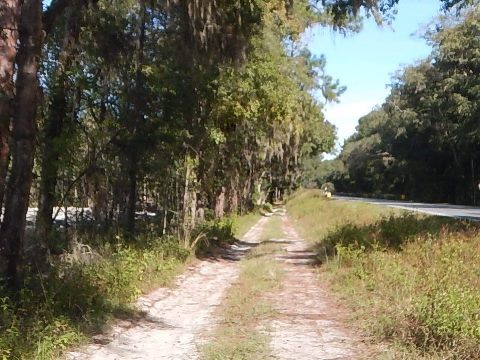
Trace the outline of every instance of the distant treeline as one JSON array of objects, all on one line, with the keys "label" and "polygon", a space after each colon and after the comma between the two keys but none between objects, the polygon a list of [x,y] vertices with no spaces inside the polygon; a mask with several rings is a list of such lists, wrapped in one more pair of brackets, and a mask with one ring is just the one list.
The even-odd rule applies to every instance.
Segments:
[{"label": "distant treeline", "polygon": [[430,56],[414,65],[408,66],[394,77],[391,92],[384,104],[360,119],[356,133],[346,140],[342,151],[335,160],[323,162],[316,170],[315,177],[318,183],[329,181],[334,183],[338,191],[351,193],[405,195],[407,199],[465,204],[479,203],[480,198],[479,185],[480,179],[480,11],[476,5],[463,13],[442,17],[424,35],[433,48]]}]

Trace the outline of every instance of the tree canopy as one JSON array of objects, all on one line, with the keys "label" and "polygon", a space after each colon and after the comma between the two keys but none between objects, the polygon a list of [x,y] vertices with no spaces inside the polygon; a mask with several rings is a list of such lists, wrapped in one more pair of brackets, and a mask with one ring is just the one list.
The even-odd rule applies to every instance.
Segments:
[{"label": "tree canopy", "polygon": [[383,105],[359,120],[356,133],[347,140],[339,157],[324,166],[334,168],[325,177],[336,182],[340,190],[349,192],[405,195],[409,198],[421,200],[473,204],[477,202],[479,177],[479,90],[479,50],[480,28],[478,7],[471,7],[458,14],[442,16],[426,33],[426,38],[434,48],[429,57],[400,71],[392,80],[391,93]]},{"label": "tree canopy", "polygon": [[[358,31],[362,16],[373,16],[378,23],[393,20],[398,0],[236,0],[51,0],[4,0],[0,5],[0,197],[4,210],[0,233],[0,270],[10,287],[15,288],[21,282],[23,265],[33,264],[42,270],[50,256],[68,250],[70,234],[65,230],[66,245],[59,243],[55,219],[62,208],[74,207],[88,213],[95,228],[107,232],[117,228],[134,240],[140,211],[155,213],[162,232],[188,238],[196,225],[206,214],[221,218],[226,213],[244,212],[295,188],[301,183],[303,169],[310,159],[333,148],[334,127],[325,120],[322,110],[324,102],[336,101],[344,89],[325,72],[325,58],[312,56],[301,44],[300,37],[307,27],[318,24],[342,31]],[[440,85],[452,93],[447,103],[435,105],[435,110],[443,116],[457,116],[455,125],[436,122],[435,131],[447,135],[449,147],[457,168],[464,166],[461,154],[468,146],[457,146],[461,131],[475,132],[467,118],[475,112],[471,82],[461,85],[463,73],[468,70],[462,59],[472,57],[476,48],[472,43],[472,54],[463,54],[461,46],[442,38],[449,31],[460,31],[459,36],[467,37],[469,29],[452,28],[432,35],[432,41],[438,43],[438,63],[426,62],[422,69],[414,68],[399,80],[390,102],[413,100],[402,95],[423,77],[435,78],[449,69],[456,68]],[[24,241],[29,207],[38,207],[32,240]],[[468,5],[469,1],[443,1],[445,7]],[[435,99],[431,97],[418,99],[428,108]],[[373,137],[362,146],[369,147],[379,141]],[[67,215],[63,225],[68,229]]]}]

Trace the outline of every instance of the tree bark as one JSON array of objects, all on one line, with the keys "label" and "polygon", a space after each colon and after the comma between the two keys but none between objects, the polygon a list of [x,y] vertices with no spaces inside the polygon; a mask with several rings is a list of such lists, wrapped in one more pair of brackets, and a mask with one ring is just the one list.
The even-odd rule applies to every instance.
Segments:
[{"label": "tree bark", "polygon": [[5,216],[0,231],[0,242],[1,266],[8,285],[12,288],[17,288],[20,283],[23,245],[27,210],[28,210],[30,190],[32,181],[32,172],[34,161],[37,106],[38,100],[38,79],[37,75],[43,40],[42,23],[42,0],[25,0],[21,10],[21,17],[19,31],[20,44],[17,59],[18,71],[16,81],[15,111],[13,121],[12,162],[12,169],[8,184],[8,188],[5,205]]},{"label": "tree bark", "polygon": [[123,223],[124,231],[128,233],[132,233],[135,229],[136,202],[137,198],[137,188],[138,160],[136,150],[131,149],[133,150],[127,160],[127,185],[125,203],[125,209]]},{"label": "tree bark", "polygon": [[5,190],[5,183],[8,167],[10,155],[9,141],[10,135],[10,127],[14,94],[14,84],[13,79],[15,59],[17,53],[18,25],[19,15],[21,4],[21,0],[2,0],[0,3],[0,215],[2,210]]},{"label": "tree bark", "polygon": [[90,180],[92,191],[91,195],[92,199],[91,206],[92,210],[92,214],[97,227],[101,228],[106,229],[109,221],[108,216],[109,205],[108,188],[108,180],[103,171],[98,169],[94,173]]},{"label": "tree bark", "polygon": [[192,229],[196,226],[197,206],[197,166],[199,161],[198,156],[186,155],[185,158],[185,171],[183,199],[182,214],[182,219],[183,238],[189,240]]},{"label": "tree bark", "polygon": [[57,179],[58,181],[59,161],[63,146],[58,142],[62,135],[65,122],[68,117],[68,78],[67,73],[72,61],[72,57],[79,34],[79,15],[81,10],[78,6],[67,8],[65,15],[65,29],[62,47],[59,54],[58,65],[53,78],[53,87],[51,93],[51,100],[48,115],[45,120],[42,139],[43,144],[41,158],[41,174],[39,198],[39,209],[37,217],[36,233],[41,243],[41,248],[48,252],[52,248],[48,242],[51,237],[53,208],[55,204]]},{"label": "tree bark", "polygon": [[133,100],[134,109],[128,129],[131,134],[131,140],[127,149],[127,183],[126,204],[123,223],[124,230],[128,233],[133,233],[135,226],[135,215],[137,196],[138,175],[139,147],[141,143],[140,136],[143,134],[142,129],[144,118],[145,101],[144,94],[144,77],[143,72],[144,56],[145,36],[147,16],[145,0],[139,0],[139,14],[137,28],[136,50],[135,63],[136,67],[135,72],[135,84]]},{"label": "tree bark", "polygon": [[217,192],[215,198],[215,206],[214,210],[215,218],[223,218],[224,214],[225,204],[225,196],[226,188],[222,186]]},{"label": "tree bark", "polygon": [[239,182],[239,173],[237,168],[233,173],[230,178],[230,184],[229,188],[227,192],[228,196],[228,212],[231,214],[236,214],[238,213],[239,203],[238,188]]}]

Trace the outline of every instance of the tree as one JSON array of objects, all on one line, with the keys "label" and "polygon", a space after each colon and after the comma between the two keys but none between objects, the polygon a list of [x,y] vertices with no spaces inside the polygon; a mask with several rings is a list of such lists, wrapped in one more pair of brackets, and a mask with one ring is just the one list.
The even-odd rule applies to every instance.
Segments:
[{"label": "tree", "polygon": [[[313,22],[345,31],[358,30],[359,14],[373,15],[379,21],[390,21],[397,0],[362,1],[254,0],[237,2],[209,0],[205,1],[83,0],[55,0],[42,12],[42,0],[19,1],[9,0],[2,3],[0,21],[2,29],[0,63],[0,199],[8,161],[8,128],[12,127],[12,161],[5,207],[5,217],[0,230],[0,255],[9,268],[3,271],[12,286],[19,281],[26,213],[31,194],[39,196],[38,234],[46,251],[52,230],[52,210],[55,205],[91,207],[96,224],[102,229],[121,224],[124,232],[135,235],[137,210],[155,208],[163,217],[163,231],[187,237],[196,223],[198,205],[217,210],[219,216],[225,211],[244,211],[254,204],[295,188],[301,180],[302,162],[332,147],[334,129],[323,117],[322,104],[315,100],[314,94],[322,94],[326,101],[334,101],[344,90],[324,72],[325,59],[313,57],[298,46],[299,35]],[[35,142],[37,125],[40,129],[38,157]],[[17,42],[14,22],[20,25]],[[38,96],[38,74],[43,97]],[[31,171],[41,174],[38,183]],[[16,111],[11,125],[12,103]]]},{"label": "tree", "polygon": [[12,169],[8,183],[5,205],[5,215],[0,230],[0,251],[4,268],[2,272],[6,275],[8,283],[12,288],[18,287],[19,283],[21,270],[20,266],[22,254],[25,225],[25,219],[28,208],[35,148],[35,142],[36,127],[35,122],[37,113],[38,91],[38,80],[37,75],[43,38],[42,27],[42,5],[40,0],[25,0],[22,9],[19,27],[19,38],[20,46],[18,51],[17,60],[18,71],[16,81],[16,93],[12,133],[13,137],[12,146],[13,159],[12,164]]},{"label": "tree", "polygon": [[3,206],[5,186],[5,181],[8,167],[10,152],[9,146],[10,128],[10,122],[12,115],[12,108],[14,97],[14,78],[13,80],[15,59],[17,52],[16,46],[18,39],[18,30],[20,3],[18,0],[3,1],[0,5],[0,100],[0,210]]},{"label": "tree", "polygon": [[430,57],[400,71],[393,80],[391,93],[381,108],[373,111],[359,121],[356,133],[347,141],[339,158],[348,170],[340,180],[342,190],[369,193],[405,194],[413,199],[459,203],[476,203],[476,197],[478,172],[477,165],[479,153],[478,104],[479,95],[478,88],[478,37],[480,33],[477,8],[472,8],[461,13],[444,17],[427,32],[426,36],[434,49]]}]

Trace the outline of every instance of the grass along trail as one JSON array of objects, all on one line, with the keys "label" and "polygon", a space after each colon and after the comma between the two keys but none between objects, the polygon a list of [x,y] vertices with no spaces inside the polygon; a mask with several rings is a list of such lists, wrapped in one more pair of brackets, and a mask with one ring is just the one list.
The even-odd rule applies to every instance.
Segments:
[{"label": "grass along trail", "polygon": [[297,229],[323,260],[328,253],[329,258],[319,270],[319,274],[351,313],[349,320],[351,324],[370,336],[373,342],[380,344],[382,350],[377,359],[402,360],[441,360],[448,359],[465,360],[480,359],[480,273],[477,268],[480,261],[480,229],[478,224],[446,218],[408,213],[368,204],[325,200],[320,190],[302,190],[293,195],[287,205],[288,212]]},{"label": "grass along trail", "polygon": [[216,329],[210,334],[208,343],[203,347],[202,358],[206,360],[240,359],[257,360],[270,358],[269,336],[260,325],[274,315],[271,305],[263,296],[269,291],[278,287],[282,276],[279,264],[271,255],[281,249],[278,243],[270,240],[281,235],[280,218],[274,217],[272,218],[264,218],[264,227],[255,240],[257,244],[239,263],[241,270],[240,275],[227,292],[224,302],[217,312],[217,317],[221,319]]},{"label": "grass along trail", "polygon": [[144,315],[121,320],[105,335],[95,337],[93,344],[67,355],[69,360],[169,359],[173,360],[200,359],[211,360],[234,359],[257,360],[264,359],[324,359],[359,359],[372,358],[374,352],[363,343],[361,337],[349,330],[345,323],[344,311],[332,298],[320,280],[314,266],[316,255],[306,250],[307,246],[298,235],[287,216],[262,217],[245,235],[242,240],[231,246],[223,255],[226,259],[201,261],[177,278],[175,286],[170,289],[161,288],[137,300],[137,306]]},{"label": "grass along trail", "polygon": [[294,229],[288,217],[282,217],[282,230],[285,238],[279,240],[284,246],[285,253],[275,257],[282,261],[282,270],[284,274],[280,288],[268,294],[271,303],[276,315],[267,326],[270,330],[272,358],[288,360],[341,359],[365,359],[375,357],[375,351],[364,344],[361,337],[350,330],[345,324],[344,310],[334,300],[326,287],[322,285],[317,273],[312,265],[315,261],[316,254],[308,251],[307,246]]},{"label": "grass along trail", "polygon": [[367,346],[359,335],[348,329],[343,310],[334,300],[318,277],[318,273],[313,266],[317,258],[316,254],[308,251],[307,246],[298,235],[288,218],[285,216],[269,218],[258,241],[260,245],[254,248],[241,262],[241,272],[237,280],[227,292],[225,303],[218,310],[221,320],[203,351],[203,358],[207,360],[238,359],[293,359],[297,360],[360,359],[374,358],[376,350]]},{"label": "grass along trail", "polygon": [[[200,262],[178,278],[174,287],[170,289],[161,288],[139,299],[137,305],[143,312],[143,316],[135,319],[126,319],[118,323],[106,334],[94,339],[96,343],[90,345],[83,349],[67,354],[67,359],[74,360],[126,360],[155,359],[190,360],[199,358],[198,349],[204,340],[204,336],[215,326],[217,319],[213,316],[216,308],[221,304],[226,290],[238,276],[240,268],[237,261],[223,260],[210,260]],[[267,220],[263,217],[243,237],[244,245],[254,242],[258,239]],[[229,254],[234,257],[236,251],[234,247]],[[245,248],[237,251],[243,253]]]}]

